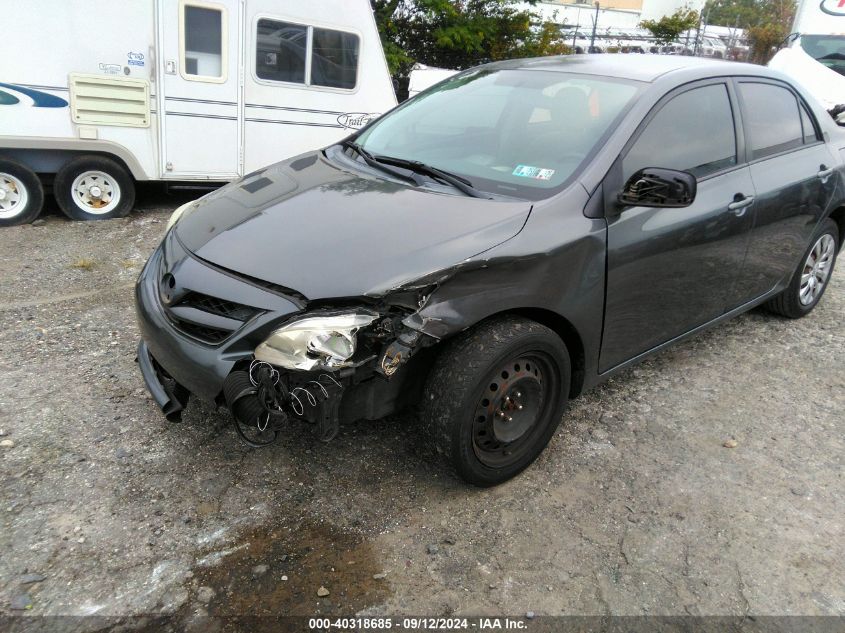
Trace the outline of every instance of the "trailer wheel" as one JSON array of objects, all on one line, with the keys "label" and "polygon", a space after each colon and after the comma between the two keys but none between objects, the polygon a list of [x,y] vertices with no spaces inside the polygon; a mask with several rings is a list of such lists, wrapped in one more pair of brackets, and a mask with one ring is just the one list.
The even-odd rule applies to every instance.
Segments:
[{"label": "trailer wheel", "polygon": [[53,193],[63,212],[72,219],[81,220],[98,220],[125,217],[129,214],[134,204],[135,196],[134,181],[124,168],[109,158],[94,156],[83,156],[72,160],[63,166],[57,174],[54,182]]},{"label": "trailer wheel", "polygon": [[34,221],[41,213],[44,200],[44,194],[42,185],[35,173],[25,166],[15,161],[0,158],[0,227],[24,224]]}]

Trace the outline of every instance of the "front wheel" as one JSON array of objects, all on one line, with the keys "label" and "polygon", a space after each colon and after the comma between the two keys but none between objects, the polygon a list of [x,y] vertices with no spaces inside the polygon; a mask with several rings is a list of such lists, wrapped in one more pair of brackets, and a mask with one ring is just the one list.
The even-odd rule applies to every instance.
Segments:
[{"label": "front wheel", "polygon": [[116,162],[108,158],[97,156],[82,156],[71,161],[62,167],[57,174],[54,183],[54,195],[63,212],[72,219],[81,220],[97,220],[124,217],[129,214],[134,204],[135,196],[134,182],[126,170]]},{"label": "front wheel", "polygon": [[437,359],[427,382],[421,416],[433,435],[435,447],[461,478],[472,484],[485,487],[499,484],[517,475],[535,460],[549,442],[559,423],[568,398],[571,372],[568,352],[562,340],[550,329],[536,322],[516,317],[503,317],[484,322],[450,342]]},{"label": "front wheel", "polygon": [[838,225],[828,217],[820,226],[815,233],[788,287],[781,293],[766,304],[767,308],[773,312],[789,318],[800,318],[812,311],[820,300],[828,284],[834,268],[839,247],[839,234]]}]

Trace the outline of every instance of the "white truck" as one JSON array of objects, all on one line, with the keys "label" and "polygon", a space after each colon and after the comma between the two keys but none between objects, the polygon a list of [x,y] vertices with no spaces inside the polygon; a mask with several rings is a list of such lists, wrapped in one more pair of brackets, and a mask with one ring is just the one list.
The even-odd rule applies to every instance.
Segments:
[{"label": "white truck", "polygon": [[45,186],[50,187],[61,209],[72,218],[89,220],[124,216],[133,208],[135,181],[211,184],[228,181],[266,165],[339,140],[397,104],[369,0],[55,0],[21,3],[16,0],[0,0],[0,15],[14,15],[15,29],[5,29],[0,42],[0,226],[32,222],[41,211]]},{"label": "white truck", "polygon": [[780,49],[769,63],[770,67],[780,70],[802,85],[830,111],[837,106],[845,103],[845,0],[799,0],[788,47]]}]

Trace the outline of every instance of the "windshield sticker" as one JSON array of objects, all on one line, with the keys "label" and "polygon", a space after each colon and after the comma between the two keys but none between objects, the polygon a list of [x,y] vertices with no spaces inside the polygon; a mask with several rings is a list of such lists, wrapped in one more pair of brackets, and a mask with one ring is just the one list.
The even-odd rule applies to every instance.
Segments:
[{"label": "windshield sticker", "polygon": [[554,169],[546,169],[532,166],[522,165],[518,165],[511,174],[515,176],[531,178],[539,180],[550,180],[555,171]]}]

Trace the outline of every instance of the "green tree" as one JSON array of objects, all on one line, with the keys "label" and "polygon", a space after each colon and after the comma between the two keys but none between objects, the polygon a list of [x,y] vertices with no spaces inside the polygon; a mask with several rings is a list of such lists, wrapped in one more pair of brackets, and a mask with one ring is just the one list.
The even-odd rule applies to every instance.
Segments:
[{"label": "green tree", "polygon": [[664,16],[658,20],[644,20],[640,22],[640,26],[650,31],[657,41],[658,44],[668,44],[676,40],[680,34],[697,26],[699,22],[699,16],[698,12],[687,7],[683,7],[675,11],[673,14]]},{"label": "green tree", "polygon": [[703,11],[711,24],[745,29],[751,50],[751,61],[764,64],[770,59],[775,49],[790,33],[796,10],[796,0],[709,0]]},{"label": "green tree", "polygon": [[[523,0],[371,0],[372,5],[391,73],[396,77],[406,76],[415,62],[452,69],[462,69],[492,60],[565,53],[570,51],[558,25],[550,21],[543,22],[538,14],[522,8]],[[532,6],[539,0],[525,0]]]}]

